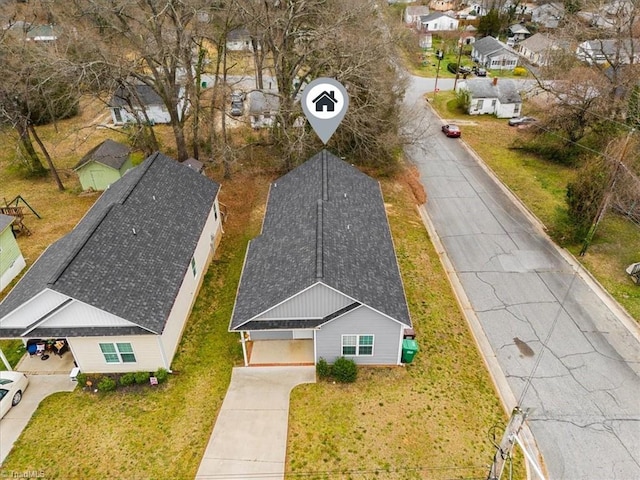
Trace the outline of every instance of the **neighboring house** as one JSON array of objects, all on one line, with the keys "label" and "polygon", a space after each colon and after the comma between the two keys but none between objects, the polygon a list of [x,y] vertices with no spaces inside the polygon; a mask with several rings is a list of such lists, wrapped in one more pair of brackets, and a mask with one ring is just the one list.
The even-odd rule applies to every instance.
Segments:
[{"label": "neighboring house", "polygon": [[117,372],[154,371],[160,367],[169,369],[203,278],[221,235],[221,221],[217,197],[220,186],[204,176],[160,153],[154,153],[103,193],[72,231],[47,248],[0,305],[0,338],[28,339],[65,339],[78,367],[84,372]]},{"label": "neighboring house", "polygon": [[518,65],[518,54],[512,49],[505,44],[490,36],[487,36],[475,41],[472,50],[472,56],[480,65],[489,70],[512,70]]},{"label": "neighboring house", "polygon": [[[109,104],[113,123],[117,125],[140,122],[144,123],[148,121],[152,124],[169,124],[171,120],[169,112],[161,97],[148,85],[140,84],[138,85],[129,87],[121,86],[115,92]],[[178,111],[181,115],[184,100],[182,91],[179,102]]]},{"label": "neighboring house", "polygon": [[0,214],[0,291],[4,290],[9,284],[23,269],[27,265],[15,238],[12,228],[14,217],[8,215]]},{"label": "neighboring house", "polygon": [[538,66],[548,66],[555,52],[568,48],[567,43],[555,39],[544,33],[537,33],[518,44],[518,53],[529,63]]},{"label": "neighboring house", "polygon": [[531,33],[524,25],[520,24],[516,24],[509,27],[509,35],[507,43],[510,47],[521,41],[525,39],[531,35]]},{"label": "neighboring house", "polygon": [[472,25],[465,26],[461,35],[460,36],[459,42],[464,45],[469,45],[474,44],[476,40],[477,28]]},{"label": "neighboring house", "polygon": [[608,63],[613,66],[635,64],[640,63],[640,40],[636,39],[625,39],[621,41],[614,39],[603,39],[586,41],[579,44],[576,50],[576,54],[579,59],[590,64],[601,64]]},{"label": "neighboring house", "polygon": [[79,177],[83,191],[91,189],[97,191],[104,190],[124,175],[129,169],[133,168],[129,147],[123,144],[107,139],[93,148],[78,162],[74,168]]},{"label": "neighboring house", "polygon": [[419,30],[427,32],[440,31],[452,31],[458,29],[459,21],[456,19],[446,14],[439,12],[435,12],[428,15],[423,15],[419,17],[417,26]]},{"label": "neighboring house", "polygon": [[420,48],[425,49],[431,49],[433,45],[433,35],[430,33],[421,33],[419,36],[419,44]]},{"label": "neighboring house", "polygon": [[454,11],[458,4],[457,0],[433,0],[429,3],[429,7],[433,10],[442,12],[449,11]]},{"label": "neighboring house", "polygon": [[[379,183],[339,158],[324,150],[273,183],[271,187],[261,234],[249,243],[229,330],[240,333],[246,365],[253,364],[248,351],[281,343],[301,342],[308,346],[309,362],[317,362],[321,357],[332,363],[341,355],[361,364],[395,365],[401,363],[401,346],[405,329],[412,327]],[[283,358],[273,363],[287,363]]]},{"label": "neighboring house", "polygon": [[62,29],[60,27],[53,25],[30,25],[26,33],[26,41],[43,42],[53,42],[57,40],[62,33]]},{"label": "neighboring house", "polygon": [[428,6],[421,5],[417,6],[409,6],[405,8],[404,15],[404,22],[408,25],[414,26],[417,25],[417,20],[420,16],[425,15],[429,15],[430,11]]},{"label": "neighboring house", "polygon": [[279,96],[275,90],[255,90],[248,93],[249,116],[252,128],[256,129],[263,128],[267,128],[272,126],[279,111]]},{"label": "neighboring house", "polygon": [[467,111],[470,115],[492,114],[500,118],[511,118],[520,116],[522,103],[522,99],[514,81],[509,79],[501,79],[495,78],[476,78],[465,80],[459,84],[458,90],[467,90],[469,93],[469,107]]},{"label": "neighboring house", "polygon": [[246,51],[253,52],[253,47],[248,29],[241,27],[232,30],[228,32],[227,36],[226,45],[227,50],[232,51]]},{"label": "neighboring house", "polygon": [[547,3],[534,7],[531,13],[531,18],[533,22],[542,27],[549,29],[554,29],[558,28],[560,21],[564,18],[565,12],[564,3],[560,2],[553,2],[551,3]]}]

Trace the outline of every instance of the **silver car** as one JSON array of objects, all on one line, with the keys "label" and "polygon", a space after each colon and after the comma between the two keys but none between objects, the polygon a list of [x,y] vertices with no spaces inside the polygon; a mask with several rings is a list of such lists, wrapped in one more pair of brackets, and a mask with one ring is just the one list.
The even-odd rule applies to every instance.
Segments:
[{"label": "silver car", "polygon": [[29,381],[25,375],[19,372],[7,371],[0,371],[0,419],[10,410],[10,408],[19,404],[22,398],[23,393],[27,388]]}]

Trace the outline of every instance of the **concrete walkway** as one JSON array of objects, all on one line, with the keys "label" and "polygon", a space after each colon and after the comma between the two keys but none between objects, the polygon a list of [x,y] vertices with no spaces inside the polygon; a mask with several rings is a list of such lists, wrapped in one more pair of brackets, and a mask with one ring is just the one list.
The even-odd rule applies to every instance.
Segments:
[{"label": "concrete walkway", "polygon": [[0,420],[0,467],[2,465],[13,446],[26,426],[42,400],[53,393],[60,392],[70,392],[76,387],[77,383],[70,380],[69,375],[29,375],[29,384],[23,395],[21,402],[16,406],[11,408],[4,418]]},{"label": "concrete walkway", "polygon": [[229,387],[195,479],[215,478],[219,480],[247,478],[256,479],[283,479],[287,440],[289,400],[291,389],[299,384],[315,382],[315,366],[304,367],[242,367],[234,369]]}]

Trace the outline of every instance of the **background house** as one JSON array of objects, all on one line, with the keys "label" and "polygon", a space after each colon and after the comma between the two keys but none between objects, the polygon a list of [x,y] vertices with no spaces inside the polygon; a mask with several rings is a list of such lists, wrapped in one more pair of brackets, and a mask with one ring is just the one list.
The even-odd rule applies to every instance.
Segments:
[{"label": "background house", "polygon": [[226,44],[227,50],[232,51],[244,51],[253,52],[253,46],[249,31],[245,27],[241,27],[229,31],[227,35]]},{"label": "background house", "polygon": [[640,63],[640,40],[636,39],[597,39],[595,40],[585,41],[579,44],[576,50],[576,54],[579,59],[589,64],[601,64],[608,63],[613,66],[635,64]]},{"label": "background house", "polygon": [[532,23],[533,22],[542,27],[549,29],[554,29],[558,28],[560,20],[562,20],[565,14],[564,2],[552,2],[539,5],[533,8],[531,14]]},{"label": "background house", "polygon": [[439,12],[435,12],[428,15],[421,15],[418,20],[418,29],[425,32],[442,31],[452,31],[458,29],[459,21],[456,19],[446,14]]},{"label": "background house", "polygon": [[[170,123],[170,117],[169,112],[160,96],[148,85],[139,84],[134,86],[121,86],[117,89],[109,103],[112,119],[114,125],[122,125],[128,123],[145,122],[149,121],[152,124],[165,124]],[[178,112],[182,112],[182,105],[184,101],[183,95],[181,93],[178,108]]]},{"label": "background house", "polygon": [[279,111],[280,101],[276,90],[253,90],[247,95],[248,99],[249,116],[251,125],[253,129],[267,128],[272,126]]},{"label": "background house", "polygon": [[518,65],[518,54],[512,49],[505,44],[490,36],[487,36],[475,41],[472,50],[472,58],[483,67],[489,70],[512,70]]},{"label": "background house", "polygon": [[521,113],[522,99],[515,82],[509,79],[501,79],[495,78],[478,78],[468,79],[461,82],[456,90],[468,90],[470,100],[467,112],[471,115],[491,114],[495,115],[499,118],[511,118],[519,116]]},{"label": "background house", "polygon": [[71,232],[49,246],[0,304],[0,338],[19,338],[26,342],[35,339],[57,339],[67,344],[75,362],[83,372],[114,372],[153,371],[161,367],[169,369],[194,301],[221,234],[221,223],[217,199],[219,185],[197,172],[159,153],[155,153],[105,191]]},{"label": "background house", "polygon": [[98,191],[104,190],[117,180],[122,177],[127,170],[133,168],[129,147],[123,144],[107,139],[93,148],[78,162],[74,168],[79,177],[83,191],[90,189]]},{"label": "background house", "polygon": [[509,27],[509,36],[507,41],[507,45],[512,46],[521,41],[525,39],[531,35],[531,33],[524,25],[520,24],[514,24]]},{"label": "background house", "polygon": [[405,8],[404,15],[404,21],[407,25],[412,26],[416,26],[418,18],[423,15],[428,15],[430,12],[429,7],[424,5],[419,5],[415,6],[409,6]]},{"label": "background house", "polygon": [[[399,364],[401,360],[401,345],[405,329],[412,327],[379,183],[325,150],[274,182],[271,187],[261,234],[249,243],[229,330],[241,334],[246,364],[256,364],[256,352],[274,348],[278,352],[294,349],[307,351],[305,362],[317,362],[321,357],[331,362],[342,355],[362,364]],[[272,356],[272,363],[287,363],[286,356]]]},{"label": "background house", "polygon": [[18,245],[12,230],[12,225],[15,218],[8,215],[0,214],[0,291],[4,290],[9,284],[23,269],[27,265]]},{"label": "background house", "polygon": [[567,42],[562,42],[544,33],[536,33],[518,44],[518,53],[529,63],[538,66],[544,66],[548,65],[552,58],[554,51],[568,48]]}]

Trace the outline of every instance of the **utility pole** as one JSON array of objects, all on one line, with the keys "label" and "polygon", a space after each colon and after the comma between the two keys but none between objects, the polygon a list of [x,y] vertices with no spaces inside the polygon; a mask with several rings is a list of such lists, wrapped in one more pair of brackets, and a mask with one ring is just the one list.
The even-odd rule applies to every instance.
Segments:
[{"label": "utility pole", "polygon": [[460,62],[463,49],[464,43],[460,37],[458,41],[460,45],[456,64],[457,66],[456,71],[456,75],[454,83],[453,91],[455,92],[460,73]]},{"label": "utility pole", "polygon": [[583,246],[579,254],[581,257],[585,255],[592,241],[598,226],[607,211],[616,184],[620,166],[624,159],[630,138],[634,131],[632,128],[628,133],[621,153],[619,158],[615,160],[615,168],[608,186],[605,192],[597,213],[584,241]]},{"label": "utility pole", "polygon": [[496,444],[496,452],[486,480],[500,480],[507,460],[511,457],[511,453],[516,440],[516,436],[520,431],[528,414],[516,406],[512,412],[511,417],[503,435],[500,444]]},{"label": "utility pole", "polygon": [[438,59],[437,69],[436,74],[434,88],[434,100],[438,90],[437,86],[439,75],[440,65],[442,60],[444,56],[444,51],[442,50],[436,50],[436,55]]}]

